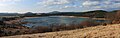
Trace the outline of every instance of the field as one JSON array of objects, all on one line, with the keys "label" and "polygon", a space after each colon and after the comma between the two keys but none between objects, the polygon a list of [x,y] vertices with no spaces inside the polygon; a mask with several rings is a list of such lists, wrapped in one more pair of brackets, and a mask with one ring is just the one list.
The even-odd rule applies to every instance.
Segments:
[{"label": "field", "polygon": [[120,24],[114,24],[105,26],[100,25],[102,26],[91,27],[80,29],[73,30],[67,31],[51,32],[47,33],[30,34],[25,35],[21,35],[12,36],[4,37],[0,37],[1,38],[120,38]]}]

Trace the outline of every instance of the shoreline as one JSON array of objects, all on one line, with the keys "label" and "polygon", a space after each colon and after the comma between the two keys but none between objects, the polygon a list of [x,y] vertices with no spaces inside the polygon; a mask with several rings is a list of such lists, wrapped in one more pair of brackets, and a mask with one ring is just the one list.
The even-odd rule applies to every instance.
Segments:
[{"label": "shoreline", "polygon": [[101,18],[93,18],[91,19],[98,20],[107,20],[109,19]]},{"label": "shoreline", "polygon": [[[14,20],[6,21],[3,22],[10,24],[21,22],[21,20],[26,19],[35,18],[39,18],[37,17],[25,17],[23,18],[18,18]],[[72,16],[60,16],[60,17],[64,17],[73,18],[86,18],[96,20],[107,20],[109,19],[101,18],[96,18],[84,17]],[[59,16],[55,16],[56,17],[57,17]],[[54,16],[53,16],[53,17],[54,17]]]},{"label": "shoreline", "polygon": [[[78,17],[78,16],[60,16],[60,17],[70,17],[70,18],[90,18],[90,17],[82,17],[82,16],[81,17]],[[104,18],[91,18],[91,19],[94,19],[94,20],[109,20]],[[29,19],[29,18],[38,18],[38,17],[25,17],[23,19],[26,19],[26,18]],[[55,16],[55,17],[59,17],[59,16]],[[54,17],[54,16],[53,16]]]}]

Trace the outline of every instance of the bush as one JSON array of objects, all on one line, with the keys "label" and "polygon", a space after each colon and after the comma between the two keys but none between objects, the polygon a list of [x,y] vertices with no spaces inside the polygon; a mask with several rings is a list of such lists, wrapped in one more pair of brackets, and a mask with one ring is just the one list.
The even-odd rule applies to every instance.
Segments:
[{"label": "bush", "polygon": [[111,20],[112,22],[112,24],[119,24],[120,22],[120,10],[117,11],[112,13],[107,13],[105,18]]},{"label": "bush", "polygon": [[98,23],[96,23],[93,21],[84,21],[79,24],[83,27],[89,27],[98,25]]},{"label": "bush", "polygon": [[34,28],[30,31],[33,33],[38,33],[49,32],[50,31],[49,27],[45,26],[35,26],[37,27],[32,27]]},{"label": "bush", "polygon": [[39,33],[52,32],[59,31],[70,30],[82,28],[94,26],[98,25],[99,24],[94,22],[88,21],[84,21],[79,24],[71,23],[70,25],[62,24],[52,24],[49,26],[37,26],[33,27],[33,30],[31,30],[31,33]]},{"label": "bush", "polygon": [[52,32],[59,31],[70,30],[82,28],[94,26],[95,26],[99,24],[93,21],[84,21],[79,24],[73,23],[68,24],[70,25],[62,24],[52,24],[48,26],[34,26],[31,28],[27,28],[23,26],[15,25],[17,26],[11,25],[12,26],[6,25],[3,27],[1,28],[6,28],[2,30],[4,31],[0,31],[0,35],[1,34],[0,36],[6,36],[14,35],[27,34],[39,33]]}]

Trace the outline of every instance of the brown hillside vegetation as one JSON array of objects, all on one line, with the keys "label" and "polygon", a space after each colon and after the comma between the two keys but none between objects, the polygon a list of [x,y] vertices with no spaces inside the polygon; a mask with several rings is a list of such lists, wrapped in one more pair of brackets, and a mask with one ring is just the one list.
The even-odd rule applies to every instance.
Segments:
[{"label": "brown hillside vegetation", "polygon": [[111,25],[104,26],[100,25],[102,26],[91,27],[80,29],[73,30],[67,31],[54,32],[44,33],[33,34],[23,35],[12,36],[4,37],[0,37],[1,38],[120,38],[120,24],[115,24]]}]

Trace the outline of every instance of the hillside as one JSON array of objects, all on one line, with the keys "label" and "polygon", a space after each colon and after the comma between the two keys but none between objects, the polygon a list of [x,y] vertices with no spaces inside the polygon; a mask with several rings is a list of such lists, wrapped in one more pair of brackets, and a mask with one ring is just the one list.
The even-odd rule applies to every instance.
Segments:
[{"label": "hillside", "polygon": [[112,25],[103,26],[101,25],[102,26],[91,27],[80,29],[73,30],[67,31],[54,32],[44,33],[33,34],[23,35],[12,36],[4,37],[0,37],[1,38],[99,38],[97,37],[104,38],[120,38],[120,24],[114,24]]}]

